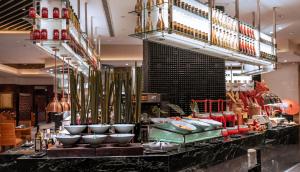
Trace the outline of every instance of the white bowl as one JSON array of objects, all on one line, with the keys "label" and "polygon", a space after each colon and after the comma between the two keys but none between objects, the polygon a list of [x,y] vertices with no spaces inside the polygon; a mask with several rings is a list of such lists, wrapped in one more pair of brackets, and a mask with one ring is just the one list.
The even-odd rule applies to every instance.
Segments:
[{"label": "white bowl", "polygon": [[171,121],[171,124],[177,128],[178,130],[189,131],[193,131],[197,129],[195,126],[186,122],[180,121]]},{"label": "white bowl", "polygon": [[82,136],[84,142],[91,145],[92,146],[96,146],[102,143],[106,140],[107,136],[108,135],[84,135],[86,136]]},{"label": "white bowl", "polygon": [[59,135],[61,136],[56,136],[56,139],[64,145],[62,146],[71,146],[75,144],[81,137],[80,135]]},{"label": "white bowl", "polygon": [[135,125],[133,124],[114,124],[113,126],[117,132],[122,133],[128,133],[133,130],[133,129]]},{"label": "white bowl", "polygon": [[112,134],[111,136],[110,134],[111,140],[112,142],[121,144],[125,144],[130,142],[134,136],[134,134]]},{"label": "white bowl", "polygon": [[64,126],[64,127],[69,133],[73,135],[77,135],[81,133],[86,127],[86,125],[71,125],[69,126]]},{"label": "white bowl", "polygon": [[110,125],[102,124],[96,124],[92,125],[89,125],[88,128],[90,128],[93,133],[102,134],[107,131],[110,127]]}]

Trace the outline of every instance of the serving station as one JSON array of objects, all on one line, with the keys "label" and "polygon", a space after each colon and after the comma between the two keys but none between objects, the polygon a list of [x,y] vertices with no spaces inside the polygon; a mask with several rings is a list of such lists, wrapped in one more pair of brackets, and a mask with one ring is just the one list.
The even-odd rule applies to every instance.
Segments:
[{"label": "serving station", "polygon": [[[162,93],[155,92],[143,93],[143,84],[148,78],[143,78],[143,68],[136,63],[134,67],[119,68],[101,64],[99,42],[82,32],[77,16],[68,0],[34,0],[34,5],[29,11],[29,17],[24,19],[34,25],[29,39],[37,46],[55,56],[54,100],[48,104],[47,111],[53,115],[54,128],[41,131],[38,125],[34,142],[27,142],[19,148],[0,154],[0,158],[4,163],[0,165],[0,170],[49,171],[179,171],[194,167],[205,168],[246,154],[250,148],[262,147],[267,144],[295,144],[299,138],[299,125],[289,118],[299,112],[299,108],[295,111],[290,105],[270,90],[266,83],[254,81],[245,87],[240,82],[232,83],[232,64],[239,64],[240,74],[245,76],[272,71],[276,68],[277,56],[276,38],[260,32],[260,29],[239,20],[239,16],[233,17],[214,7],[211,2],[207,5],[195,0],[156,0],[137,0],[134,11],[129,12],[137,17],[136,27],[130,36],[149,42],[154,42],[156,46],[166,45],[177,48],[174,53],[166,50],[175,50],[168,47],[160,51],[172,57],[179,54],[187,58],[191,56],[202,57],[195,65],[192,57],[187,64],[182,60],[176,61],[173,71],[179,71],[178,76],[171,72],[170,76],[179,79],[167,83]],[[163,94],[174,88],[177,94],[188,97],[188,102],[179,98],[178,102],[190,105],[183,108],[171,102],[176,98],[169,98],[167,103],[163,101]],[[56,59],[62,60],[62,93],[60,102],[58,97],[57,70]],[[161,69],[170,64],[170,59],[166,64],[154,58],[156,64],[142,67]],[[186,67],[191,74],[194,69],[205,77],[194,77],[184,74]],[[226,84],[225,72],[231,65],[231,81]],[[197,85],[204,92],[193,92],[190,85]],[[64,79],[65,64],[67,64],[67,80]],[[182,83],[186,83],[185,77],[189,79],[188,87]],[[251,165],[260,166],[259,162],[255,161]],[[206,70],[198,68],[197,64],[204,66]],[[151,75],[161,75],[156,70]],[[145,111],[146,105],[152,109]],[[210,95],[214,90],[218,94]],[[157,85],[164,83],[160,80]],[[156,85],[149,83],[149,87]]]}]

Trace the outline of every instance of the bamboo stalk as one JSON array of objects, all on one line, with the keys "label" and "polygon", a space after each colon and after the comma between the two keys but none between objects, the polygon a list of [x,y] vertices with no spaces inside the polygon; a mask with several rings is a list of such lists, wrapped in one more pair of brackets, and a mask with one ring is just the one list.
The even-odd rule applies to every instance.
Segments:
[{"label": "bamboo stalk", "polygon": [[80,83],[81,99],[81,105],[80,114],[81,124],[85,124],[87,123],[86,116],[86,111],[85,100],[86,102],[85,95],[84,80],[84,76],[82,72],[80,74]]},{"label": "bamboo stalk", "polygon": [[70,75],[70,86],[71,102],[71,123],[73,126],[76,122],[76,111],[77,107],[76,98],[77,90],[76,86],[77,88],[76,82],[75,75],[73,70],[71,70]]}]

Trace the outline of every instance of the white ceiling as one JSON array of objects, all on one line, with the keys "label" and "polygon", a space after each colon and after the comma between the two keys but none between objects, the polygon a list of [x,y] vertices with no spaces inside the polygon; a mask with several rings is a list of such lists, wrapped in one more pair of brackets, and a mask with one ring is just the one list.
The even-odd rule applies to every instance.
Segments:
[{"label": "white ceiling", "polygon": [[10,34],[4,33],[6,34],[0,34],[0,64],[28,64],[45,63],[45,59],[49,58],[49,55],[35,46],[30,40],[29,42],[29,33],[19,34]]},{"label": "white ceiling", "polygon": [[[103,8],[102,1],[98,0],[81,0],[81,24],[84,32],[84,2],[88,1],[88,16],[89,20],[88,24],[89,32],[90,34],[90,19],[92,15],[96,34],[101,36],[101,44],[137,44],[141,45],[143,41],[127,36],[132,34],[136,23],[136,15],[127,13],[133,10],[136,0],[108,0],[108,4],[110,9],[113,27],[116,37],[109,37],[108,28],[105,15]],[[282,28],[278,33],[278,39],[279,49],[283,50],[287,49],[288,43],[288,39],[292,40],[296,43],[300,43],[300,19],[299,21],[300,13],[300,0],[261,0],[261,20],[262,30],[268,34],[272,29],[272,7],[278,7],[278,28]],[[46,53],[37,48],[28,40],[30,34],[26,33],[27,34],[0,34],[0,63],[45,63],[45,59],[49,58],[49,54]],[[256,0],[240,0],[240,9],[241,19],[247,22],[251,23],[251,12],[256,10]],[[234,15],[234,0],[216,0],[216,5],[224,5],[226,10],[230,15]],[[71,0],[72,5],[74,10],[77,11],[77,0]],[[287,56],[285,54],[281,56]]]}]

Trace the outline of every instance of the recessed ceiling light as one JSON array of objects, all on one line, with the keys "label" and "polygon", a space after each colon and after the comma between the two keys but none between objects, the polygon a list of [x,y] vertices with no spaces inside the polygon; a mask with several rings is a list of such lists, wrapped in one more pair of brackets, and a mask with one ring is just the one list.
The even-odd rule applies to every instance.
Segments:
[{"label": "recessed ceiling light", "polygon": [[128,66],[130,64],[127,63],[124,65]]},{"label": "recessed ceiling light", "polygon": [[284,60],[284,63],[289,62],[286,60]]}]

